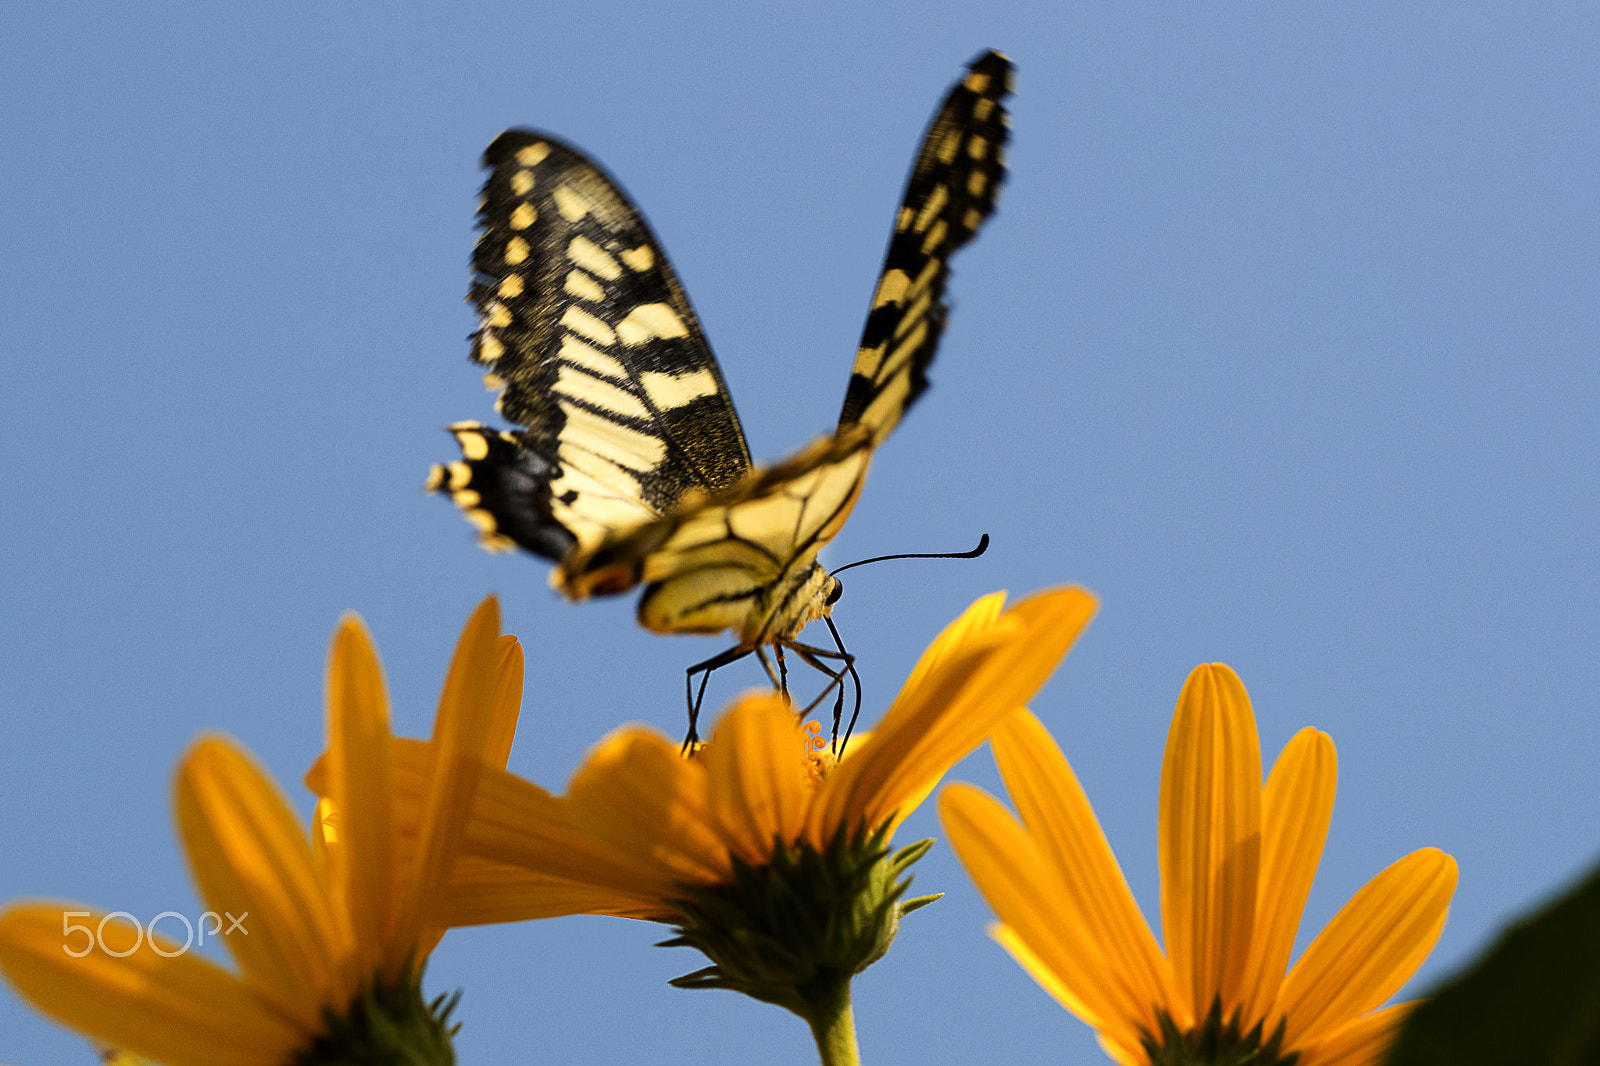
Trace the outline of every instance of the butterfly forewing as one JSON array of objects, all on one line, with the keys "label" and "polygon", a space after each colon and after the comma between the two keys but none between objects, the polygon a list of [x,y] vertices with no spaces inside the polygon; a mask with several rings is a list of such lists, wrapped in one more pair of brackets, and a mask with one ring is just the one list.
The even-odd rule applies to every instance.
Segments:
[{"label": "butterfly forewing", "polygon": [[713,495],[734,485],[751,469],[747,446],[720,372],[676,276],[642,216],[611,179],[581,153],[544,134],[512,129],[489,145],[470,298],[481,317],[471,357],[487,368],[486,385],[502,390],[497,409],[519,429],[499,434],[472,423],[451,427],[463,449],[463,461],[435,472],[432,487],[451,493],[493,545],[511,541],[558,561],[574,546],[594,545],[608,534],[672,512],[691,490]]},{"label": "butterfly forewing", "polygon": [[1012,68],[1008,58],[990,50],[972,61],[964,78],[947,93],[919,148],[895,221],[890,242],[856,358],[840,421],[841,426],[859,422],[872,428],[874,443],[881,442],[927,385],[926,371],[934,356],[947,316],[945,293],[951,255],[970,240],[995,207],[998,189],[1005,176],[1004,149],[1010,130],[1002,100],[1011,92]]}]

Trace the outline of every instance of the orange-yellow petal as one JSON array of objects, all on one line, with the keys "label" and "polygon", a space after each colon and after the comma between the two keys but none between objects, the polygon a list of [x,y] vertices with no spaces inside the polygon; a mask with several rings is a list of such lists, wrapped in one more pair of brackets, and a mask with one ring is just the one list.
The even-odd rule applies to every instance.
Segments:
[{"label": "orange-yellow petal", "polygon": [[981,744],[997,723],[1036,694],[1093,616],[1097,603],[1092,595],[1081,588],[1058,588],[1035,593],[991,621],[993,601],[981,600],[935,643],[943,645],[936,662],[902,692],[866,744],[822,784],[815,831],[822,840],[843,825],[899,823],[927,796],[950,767]]},{"label": "orange-yellow petal", "polygon": [[355,962],[356,971],[367,974],[376,967],[393,922],[397,891],[386,739],[390,736],[389,705],[382,668],[372,639],[359,617],[349,613],[339,622],[330,651],[326,679],[328,797],[332,802],[342,844],[329,850],[331,883],[351,921],[360,958]]},{"label": "orange-yellow petal", "polygon": [[962,864],[1009,934],[1001,940],[1008,949],[1019,943],[1026,949],[1019,958],[1042,985],[1083,1020],[1101,1031],[1136,1034],[1136,1023],[1151,1013],[1152,1004],[1134,1002],[1125,989],[1103,980],[1109,963],[1100,944],[1029,835],[996,800],[971,785],[954,784],[941,791],[939,806],[942,824]]},{"label": "orange-yellow petal", "polygon": [[1410,1001],[1367,1014],[1341,1027],[1316,1044],[1304,1048],[1296,1066],[1377,1066],[1395,1040],[1402,1024],[1421,1001]]},{"label": "orange-yellow petal", "polygon": [[1168,957],[1194,1016],[1202,1016],[1219,994],[1226,1008],[1236,1003],[1250,949],[1257,888],[1261,817],[1261,778],[1259,746],[1249,697],[1237,675],[1223,664],[1198,666],[1189,676],[1180,695],[1168,739],[1160,787],[1158,839],[1161,876],[1161,910]]},{"label": "orange-yellow petal", "polygon": [[591,752],[570,782],[565,803],[575,824],[619,855],[625,855],[658,878],[679,882],[709,883],[721,880],[731,871],[725,846],[710,821],[707,769],[697,761],[682,758],[678,745],[656,731],[641,727],[625,727],[609,735]]},{"label": "orange-yellow petal", "polygon": [[[488,765],[481,775],[471,817],[464,831],[463,852],[456,865],[481,860],[518,868],[535,877],[549,876],[588,886],[597,892],[634,893],[662,899],[677,890],[677,879],[649,858],[620,854],[573,820],[571,803],[518,776]],[[432,764],[428,743],[410,738],[392,737],[389,742],[397,837],[408,852],[415,848],[427,776]],[[317,761],[306,775],[307,788],[322,795],[326,787],[326,758]],[[456,905],[447,898],[443,905],[452,914]],[[455,893],[455,876],[446,897]]]},{"label": "orange-yellow petal", "polygon": [[1005,592],[995,592],[979,598],[941,631],[922,653],[896,698],[895,704],[907,703],[916,704],[927,702],[927,696],[921,689],[936,675],[949,669],[948,658],[971,652],[998,623],[1006,596]]},{"label": "orange-yellow petal", "polygon": [[224,942],[249,979],[277,1002],[287,1016],[309,1030],[321,1025],[320,1005],[342,1006],[357,989],[350,930],[345,918],[332,907],[298,817],[267,774],[244,751],[223,738],[211,737],[200,740],[180,764],[175,783],[176,819],[195,882],[210,910],[248,918],[249,936],[228,936]]},{"label": "orange-yellow petal", "polygon": [[1015,633],[1017,623],[1001,624],[1004,593],[994,593],[980,598],[942,631],[926,649],[880,723],[870,737],[856,736],[851,742],[844,761],[825,779],[814,800],[808,831],[813,843],[820,845],[833,837],[841,826],[858,826],[885,789],[885,784],[904,752],[928,726],[928,717],[953,704],[956,696],[989,654]]},{"label": "orange-yellow petal", "polygon": [[524,684],[524,655],[522,647],[515,636],[507,634],[499,638],[499,659],[494,713],[485,750],[485,763],[504,770],[508,762],[519,718]]},{"label": "orange-yellow petal", "polygon": [[[1014,930],[1002,923],[995,923],[990,928],[989,933],[1013,958],[1023,970],[1064,1007],[1082,1019],[1085,1015],[1086,1007]],[[1096,1030],[1102,1046],[1113,1060],[1126,1066],[1148,1066],[1148,1058],[1143,1052],[1137,1028],[1130,1025],[1113,1024],[1106,1030]]]},{"label": "orange-yellow petal", "polygon": [[1295,735],[1281,754],[1269,776],[1262,801],[1263,838],[1252,951],[1241,995],[1244,1017],[1262,1018],[1275,1000],[1286,971],[1303,910],[1313,882],[1333,812],[1338,762],[1331,738],[1309,726]]},{"label": "orange-yellow petal", "polygon": [[[196,953],[163,938],[157,947],[122,920],[102,922],[104,915],[70,903],[15,905],[0,916],[0,970],[25,999],[42,1012],[94,1038],[174,1066],[278,1066],[313,1032],[290,1021],[251,993],[246,984]],[[80,931],[66,932],[64,922],[99,930],[99,942],[80,958],[67,954],[90,946],[90,935]]]},{"label": "orange-yellow petal", "polygon": [[[1138,1018],[1154,1031],[1156,1021],[1152,1006],[1177,1002],[1172,972],[1136,903],[1109,844],[1072,769],[1043,725],[1027,711],[1015,712],[996,728],[990,741],[1007,790],[1031,838],[1054,871],[1071,906],[1070,911],[1103,950],[1106,968],[1102,980],[1118,986],[1120,999],[1129,1004],[1143,1005]],[[1191,1023],[1181,1012],[1174,1019],[1180,1026]]]},{"label": "orange-yellow petal", "polygon": [[386,940],[385,973],[394,978],[424,942],[424,929],[435,930],[426,939],[437,942],[436,917],[472,806],[498,706],[502,653],[499,644],[500,613],[497,598],[489,596],[479,605],[465,625],[445,681],[429,749],[432,757],[414,864],[410,868],[411,882],[401,894],[395,924]]},{"label": "orange-yellow petal", "polygon": [[670,919],[676,915],[662,900],[569,881],[486,860],[467,857],[458,862],[449,887],[443,918],[450,927],[489,924],[580,914],[604,914],[645,918]]},{"label": "orange-yellow petal", "polygon": [[1148,1056],[1141,1046],[1135,1049],[1127,1047],[1108,1038],[1106,1034],[1096,1032],[1097,1041],[1108,1057],[1119,1066],[1148,1066]]},{"label": "orange-yellow petal", "polygon": [[940,710],[956,708],[963,689],[982,664],[987,648],[970,647],[949,652],[942,660],[942,668],[923,680],[918,689],[921,698],[916,704],[899,698],[869,738],[853,738],[842,762],[821,783],[814,798],[808,828],[810,839],[819,846],[831,839],[843,828],[855,829],[865,824],[875,824],[883,820],[887,797],[896,796],[900,802],[888,808],[896,824],[915,808],[911,800],[924,798],[937,783],[937,777],[910,776],[906,762],[921,733],[939,732],[937,716]]},{"label": "orange-yellow petal", "polygon": [[1275,1012],[1287,1015],[1286,1046],[1313,1045],[1355,1018],[1375,1008],[1396,992],[1419,966],[1441,933],[1457,879],[1456,860],[1436,848],[1423,848],[1397,861],[1369,882],[1345,905],[1305,952],[1285,979]]},{"label": "orange-yellow petal", "polygon": [[708,774],[708,804],[712,824],[719,830],[728,848],[754,866],[770,862],[775,841],[787,844],[800,836],[811,794],[807,755],[808,739],[798,726],[788,702],[774,693],[745,696],[724,714],[699,756]]}]

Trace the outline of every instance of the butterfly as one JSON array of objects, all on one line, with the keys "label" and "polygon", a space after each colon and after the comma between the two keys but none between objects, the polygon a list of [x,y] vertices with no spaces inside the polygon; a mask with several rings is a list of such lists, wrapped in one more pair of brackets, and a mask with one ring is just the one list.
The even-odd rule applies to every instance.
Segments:
[{"label": "butterfly", "polygon": [[[844,672],[854,663],[832,626],[837,652],[800,642],[806,624],[828,616],[843,587],[818,561],[818,551],[836,536],[858,499],[873,453],[927,386],[927,373],[945,324],[949,261],[993,212],[1004,173],[1012,67],[1005,55],[989,50],[976,58],[944,98],[921,142],[899,207],[836,428],[774,466],[755,467],[722,375],[679,280],[641,213],[610,177],[580,151],[545,133],[513,128],[488,145],[470,294],[480,319],[471,351],[512,430],[495,430],[475,421],[451,424],[462,459],[432,468],[426,487],[452,497],[490,550],[524,549],[555,561],[551,584],[573,602],[644,586],[637,615],[645,629],[666,633],[733,633],[736,645],[686,671],[692,741],[698,705],[692,679],[721,667],[755,651],[775,686],[786,688],[785,647],[833,679],[842,705]],[[774,649],[782,681],[765,655]]]}]

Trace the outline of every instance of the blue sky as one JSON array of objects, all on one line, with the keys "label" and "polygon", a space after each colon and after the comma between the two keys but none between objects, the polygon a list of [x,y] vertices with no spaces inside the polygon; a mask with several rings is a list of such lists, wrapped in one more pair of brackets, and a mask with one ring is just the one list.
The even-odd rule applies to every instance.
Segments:
[{"label": "blue sky", "polygon": [[[1010,177],[997,217],[955,263],[953,317],[926,397],[883,449],[855,517],[827,558],[963,548],[988,531],[995,546],[977,563],[901,563],[853,574],[835,619],[861,661],[870,716],[886,705],[923,644],[978,594],[1079,582],[1103,597],[1102,613],[1034,706],[1076,766],[1148,916],[1156,914],[1155,795],[1165,730],[1183,676],[1201,660],[1231,663],[1253,694],[1267,760],[1304,724],[1330,732],[1341,754],[1340,796],[1302,943],[1370,876],[1415,847],[1440,845],[1462,865],[1452,919],[1416,990],[1472,955],[1507,917],[1569,880],[1600,851],[1598,428],[1600,248],[1600,14],[1589,5],[845,4],[76,5],[11,4],[0,44],[0,455],[10,483],[0,548],[0,897],[59,896],[141,914],[198,910],[170,824],[170,768],[193,736],[217,728],[245,742],[291,790],[320,747],[322,663],[339,612],[361,611],[383,651],[402,732],[425,733],[452,643],[473,604],[494,589],[528,652],[528,690],[512,768],[556,788],[602,733],[628,719],[679,729],[681,671],[722,644],[640,632],[628,600],[572,608],[557,600],[539,560],[482,554],[451,506],[420,491],[427,465],[454,452],[443,424],[493,413],[467,356],[465,295],[480,151],[505,126],[537,125],[589,150],[639,200],[676,265],[719,356],[757,458],[775,460],[833,424],[902,181],[924,122],[964,62],[985,46],[1006,50],[1019,66]],[[663,930],[620,920],[574,919],[452,934],[433,960],[431,989],[463,988],[462,1061],[813,1062],[804,1026],[773,1007],[665,986],[701,959],[650,947]],[[999,1045],[1014,1064],[1099,1061],[1093,1040],[986,939],[987,911],[943,843],[920,865],[916,889],[950,894],[909,921],[891,954],[856,983],[863,1052],[874,1063],[972,1060]],[[90,1062],[82,1044],[0,992],[0,1062]],[[759,674],[742,664],[712,682],[718,706]],[[981,751],[953,775],[994,787],[993,762]],[[901,831],[906,841],[938,831],[926,810]]]}]

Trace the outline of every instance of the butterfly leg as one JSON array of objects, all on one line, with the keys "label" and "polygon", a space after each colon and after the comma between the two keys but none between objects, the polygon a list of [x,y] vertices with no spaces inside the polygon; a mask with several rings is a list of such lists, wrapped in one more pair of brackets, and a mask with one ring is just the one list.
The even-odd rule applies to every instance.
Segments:
[{"label": "butterfly leg", "polygon": [[790,694],[787,685],[787,669],[783,644],[774,644],[774,651],[778,667],[779,675],[777,686],[782,696],[786,699],[790,699]]},{"label": "butterfly leg", "polygon": [[[754,652],[768,677],[769,681],[775,689],[786,694],[785,686],[786,676],[781,680],[771,661],[766,657],[766,649],[760,645],[756,645]],[[780,651],[779,656],[780,665],[782,660]]]},{"label": "butterfly leg", "polygon": [[[844,680],[847,675],[854,681],[856,693],[850,724],[852,731],[859,714],[862,697],[860,677],[854,666],[855,657],[845,649],[830,619],[825,619],[829,624],[838,650],[834,651],[793,641],[785,642],[802,660],[830,678],[830,684],[801,713],[802,717],[811,712],[831,691],[835,694],[832,735],[837,745],[846,687]],[[834,660],[840,664],[837,670],[825,665],[824,660]],[[844,739],[848,740],[849,729]]]},{"label": "butterfly leg", "polygon": [[[836,742],[846,688],[845,677],[854,672],[847,663],[836,670],[824,663],[821,657],[836,658],[834,654],[825,650],[810,647],[802,648],[793,648],[802,660],[831,679],[826,687],[799,713],[802,718],[808,715],[832,693],[834,697],[833,718],[833,736]],[[857,686],[858,691],[857,702],[859,703],[859,680]]]},{"label": "butterfly leg", "polygon": [[835,670],[820,660],[814,652],[820,650],[790,644],[791,648],[801,660],[829,678],[829,682],[819,694],[809,703],[797,711],[797,716],[803,719],[813,711],[831,694],[836,694],[836,702],[842,702],[842,692],[841,687],[845,674],[843,670]]},{"label": "butterfly leg", "polygon": [[[711,672],[744,658],[754,649],[736,646],[726,650],[711,658],[686,669],[686,693],[689,721],[689,728],[683,744],[686,753],[699,741],[697,726],[699,714]],[[692,681],[697,673],[702,675],[697,693]]]}]

